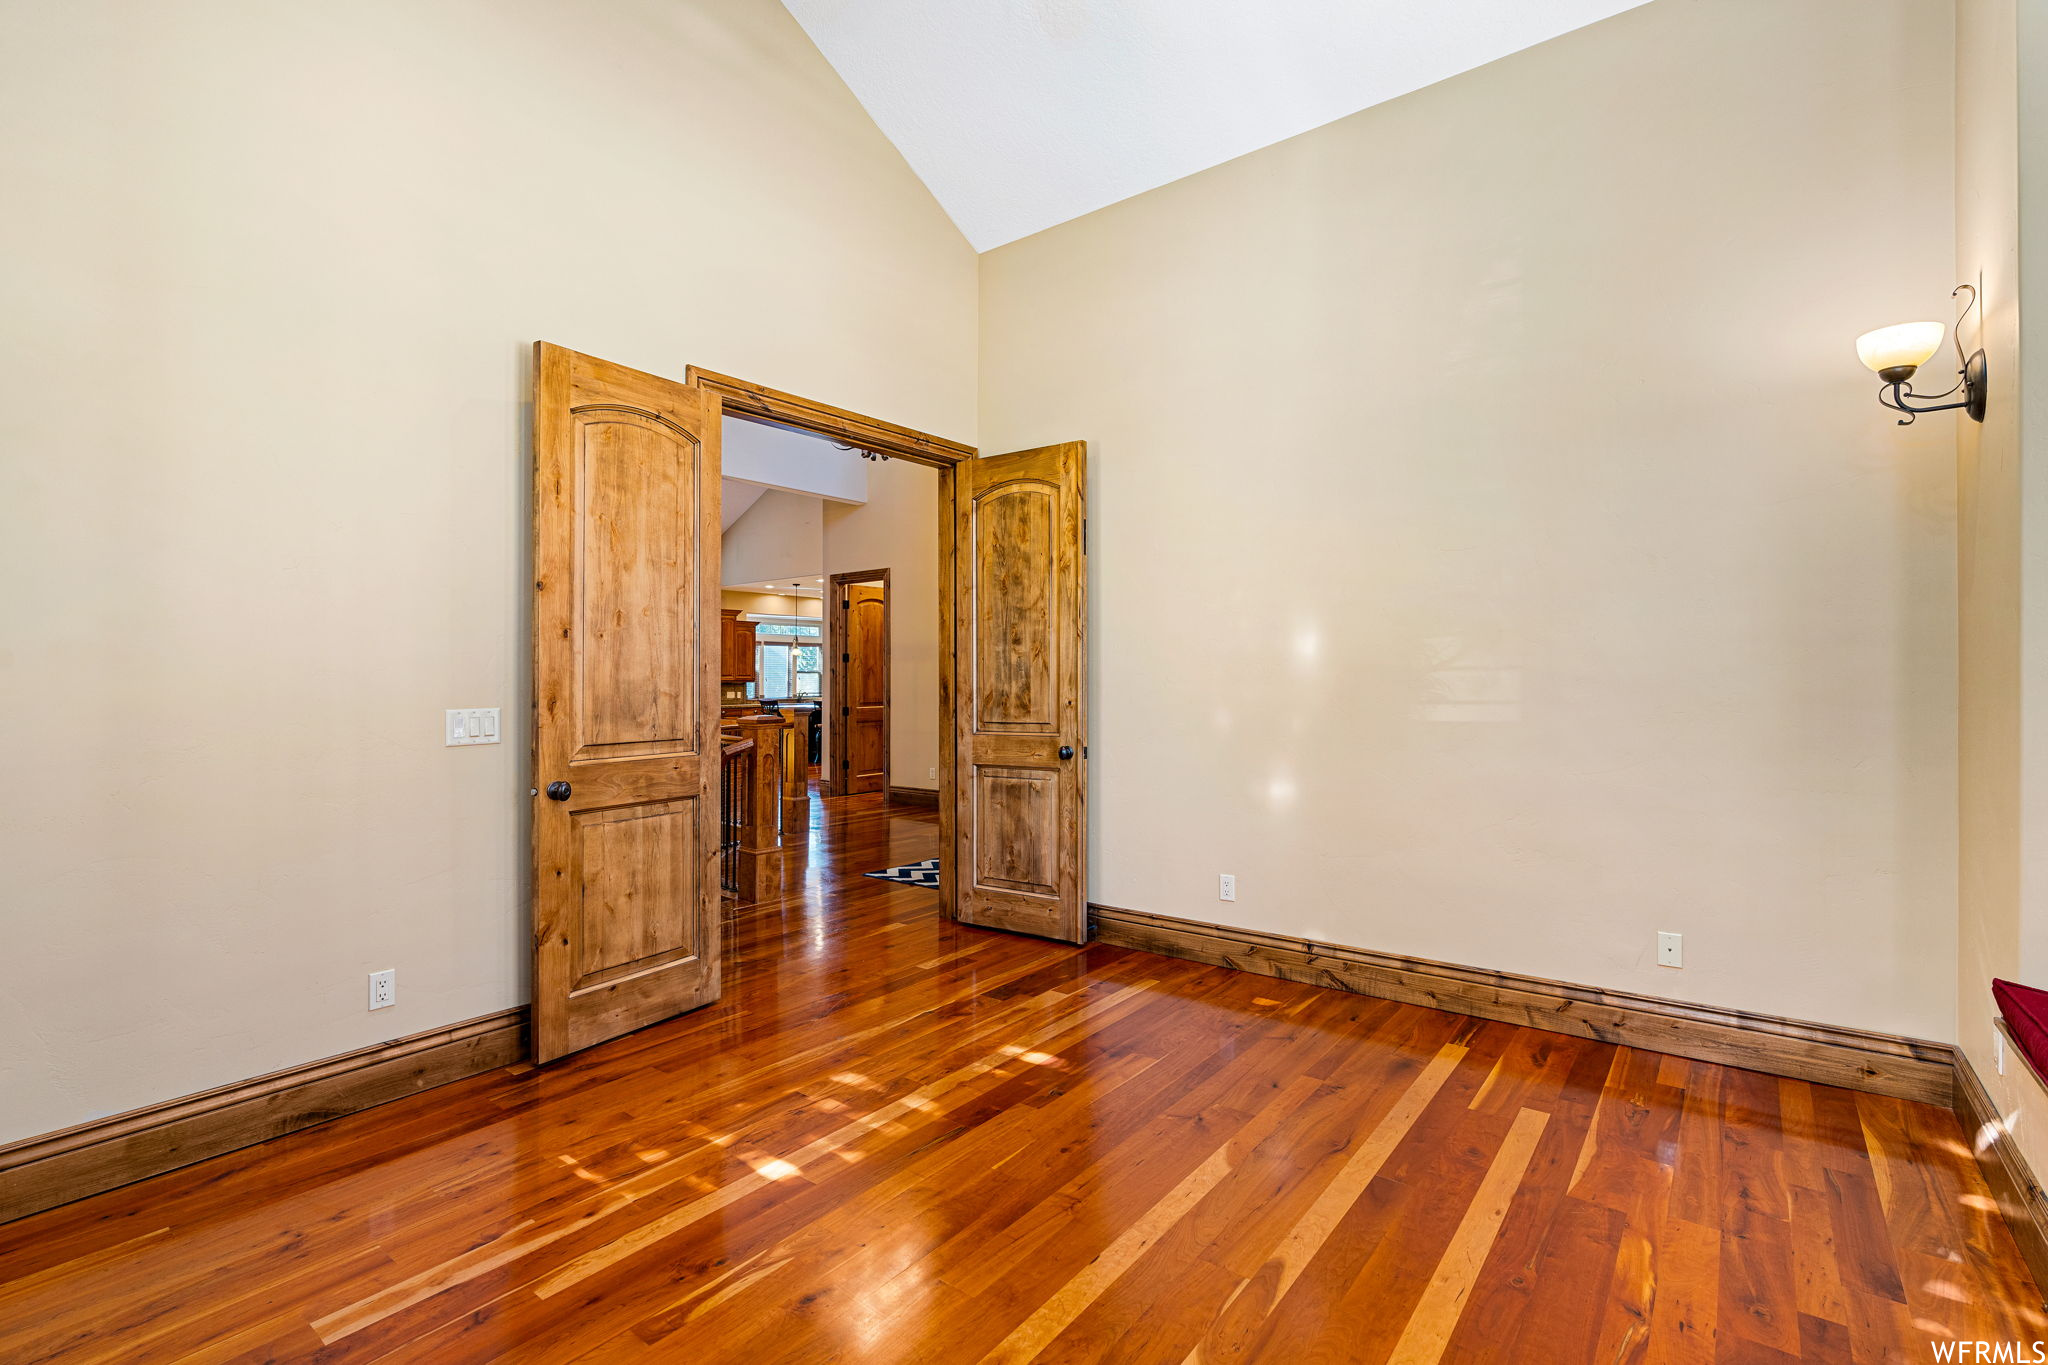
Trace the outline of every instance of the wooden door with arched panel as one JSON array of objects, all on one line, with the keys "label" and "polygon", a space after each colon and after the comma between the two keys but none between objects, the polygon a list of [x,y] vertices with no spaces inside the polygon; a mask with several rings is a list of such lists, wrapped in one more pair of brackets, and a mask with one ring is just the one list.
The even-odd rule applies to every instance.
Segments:
[{"label": "wooden door with arched panel", "polygon": [[1086,861],[1086,676],[1085,443],[1076,442],[961,462],[954,470],[953,536],[954,764],[951,876],[957,916],[968,923],[1078,942],[1087,938]]},{"label": "wooden door with arched panel", "polygon": [[720,503],[719,400],[715,394],[543,343],[536,347],[534,545],[533,1053],[543,1062],[715,1000],[721,988],[719,842]]}]

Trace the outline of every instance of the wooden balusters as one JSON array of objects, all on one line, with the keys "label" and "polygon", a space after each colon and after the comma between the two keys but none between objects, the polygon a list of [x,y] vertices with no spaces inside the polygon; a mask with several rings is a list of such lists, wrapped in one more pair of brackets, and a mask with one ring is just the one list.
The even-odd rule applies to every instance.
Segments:
[{"label": "wooden balusters", "polygon": [[750,777],[755,747],[753,741],[721,730],[720,831],[719,860],[721,890],[725,895],[737,897],[740,890],[738,869],[743,830],[747,821],[748,798],[751,794]]}]

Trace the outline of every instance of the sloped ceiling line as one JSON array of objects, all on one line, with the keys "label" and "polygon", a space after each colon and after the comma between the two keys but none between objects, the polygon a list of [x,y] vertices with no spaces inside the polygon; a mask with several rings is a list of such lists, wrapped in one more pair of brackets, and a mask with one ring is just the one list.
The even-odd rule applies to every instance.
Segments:
[{"label": "sloped ceiling line", "polygon": [[783,0],[788,9],[979,252],[999,246],[1635,7],[1642,0],[1130,0]]}]

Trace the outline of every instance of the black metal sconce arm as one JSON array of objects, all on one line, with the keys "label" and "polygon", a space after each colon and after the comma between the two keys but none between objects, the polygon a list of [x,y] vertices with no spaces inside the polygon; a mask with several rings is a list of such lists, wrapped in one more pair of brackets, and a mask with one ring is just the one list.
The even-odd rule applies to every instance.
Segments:
[{"label": "black metal sconce arm", "polygon": [[[1906,400],[1917,397],[1903,381],[1895,381],[1880,388],[1879,398],[1881,405],[1905,414],[1896,425],[1911,425],[1919,414],[1967,408],[1971,417],[1980,422],[1984,419],[1984,357],[1981,350],[1972,356],[1958,384],[1945,392],[1927,397],[1944,398],[1961,390],[1966,394],[1960,401],[1912,406]],[[1971,369],[1975,369],[1975,383],[1972,382]]]},{"label": "black metal sconce arm", "polygon": [[[1978,291],[1973,285],[1963,284],[1952,291],[1952,296],[1968,291],[1969,299],[1963,308],[1951,333],[1961,367],[1958,382],[1948,390],[1934,395],[1916,395],[1906,386],[1917,368],[1906,366],[1880,371],[1880,378],[1885,381],[1879,395],[1881,405],[1904,414],[1896,425],[1911,425],[1919,414],[1965,408],[1969,417],[1980,423],[1985,420],[1988,393],[1986,356],[1982,348],[1965,357],[1962,350],[1961,330],[1963,322],[1979,305]],[[1959,401],[1912,406],[1905,400],[1917,397],[1945,399],[1959,391],[1964,395]]]}]

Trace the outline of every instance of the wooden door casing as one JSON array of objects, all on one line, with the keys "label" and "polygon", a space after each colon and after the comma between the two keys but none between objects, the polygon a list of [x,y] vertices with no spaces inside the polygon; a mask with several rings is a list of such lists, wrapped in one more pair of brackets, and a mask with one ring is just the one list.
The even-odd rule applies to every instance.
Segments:
[{"label": "wooden door casing", "polygon": [[1086,695],[1085,444],[1077,442],[963,462],[955,471],[953,530],[954,769],[951,856],[957,917],[971,923],[1080,942],[1087,937],[1085,879]]},{"label": "wooden door casing", "polygon": [[[939,478],[937,513],[940,551],[939,640],[947,643],[956,637],[955,553],[957,469],[977,459],[976,447],[844,409],[692,364],[685,373],[691,384],[719,397],[724,412],[748,416],[933,469]],[[954,854],[959,846],[955,827],[958,806],[955,743],[959,691],[953,650],[942,643],[938,661],[940,740],[937,767],[940,797],[941,842],[948,855],[941,858],[938,898],[942,914],[957,917],[958,904]],[[829,753],[825,777],[829,790],[837,791],[838,770]],[[839,736],[836,708],[827,714],[828,737]]]},{"label": "wooden door casing", "polygon": [[534,907],[533,1050],[543,1062],[715,1000],[720,990],[718,839],[720,625],[719,408],[715,395],[541,342],[536,348],[534,550]]}]

